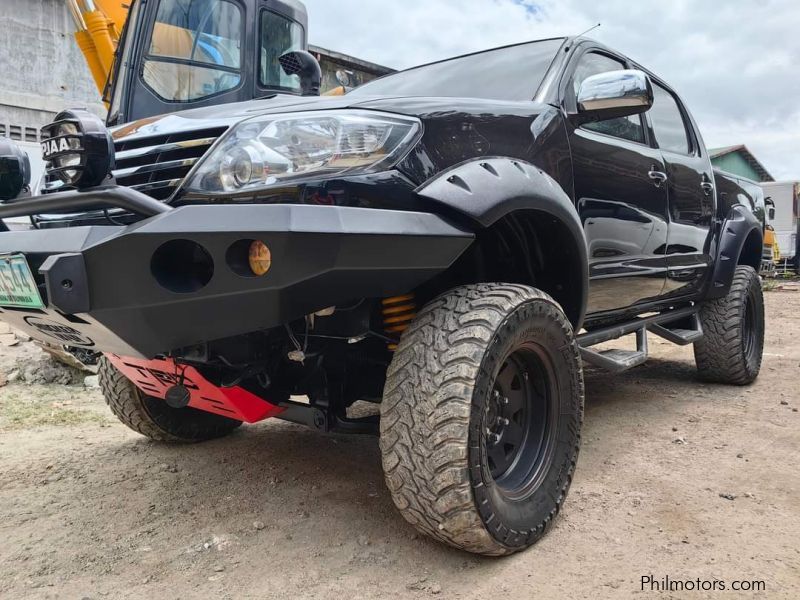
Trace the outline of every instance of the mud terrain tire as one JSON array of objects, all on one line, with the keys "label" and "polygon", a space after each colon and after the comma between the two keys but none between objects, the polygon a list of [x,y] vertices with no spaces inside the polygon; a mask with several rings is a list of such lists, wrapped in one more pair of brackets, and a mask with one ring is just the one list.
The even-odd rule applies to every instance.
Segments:
[{"label": "mud terrain tire", "polygon": [[446,293],[429,303],[405,332],[388,371],[381,412],[381,452],[386,481],[394,501],[403,516],[419,530],[449,545],[475,553],[498,556],[523,550],[541,538],[551,526],[566,497],[577,460],[583,414],[584,389],[580,355],[571,326],[559,305],[545,293],[525,286],[498,283],[463,286]]},{"label": "mud terrain tire", "polygon": [[765,316],[763,292],[760,277],[751,266],[741,265],[736,268],[731,289],[725,297],[704,303],[701,308],[700,319],[705,334],[703,338],[694,344],[695,359],[700,375],[705,381],[743,386],[753,383],[759,374],[762,362],[765,332]]}]

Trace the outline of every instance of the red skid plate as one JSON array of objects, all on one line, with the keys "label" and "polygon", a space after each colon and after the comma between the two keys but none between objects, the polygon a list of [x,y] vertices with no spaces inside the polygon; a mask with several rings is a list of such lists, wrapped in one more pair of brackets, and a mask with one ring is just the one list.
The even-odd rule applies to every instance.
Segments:
[{"label": "red skid plate", "polygon": [[217,387],[206,379],[193,367],[176,364],[172,359],[160,360],[145,360],[106,354],[107,359],[146,395],[164,399],[167,391],[182,379],[182,383],[190,392],[190,407],[248,423],[255,423],[280,414],[284,409],[268,402],[240,387]]}]

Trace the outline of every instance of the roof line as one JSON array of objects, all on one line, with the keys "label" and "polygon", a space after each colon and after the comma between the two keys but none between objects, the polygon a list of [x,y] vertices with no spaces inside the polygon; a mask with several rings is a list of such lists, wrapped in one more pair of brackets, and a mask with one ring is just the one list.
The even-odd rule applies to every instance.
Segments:
[{"label": "roof line", "polygon": [[313,45],[309,45],[309,52],[326,56],[340,63],[367,71],[377,75],[385,75],[395,72],[395,69],[388,67],[339,52],[322,47]]},{"label": "roof line", "polygon": [[709,149],[709,155],[712,159],[736,153],[740,153],[747,162],[759,176],[762,182],[773,182],[776,180],[763,165],[744,144],[737,145],[713,149]]}]

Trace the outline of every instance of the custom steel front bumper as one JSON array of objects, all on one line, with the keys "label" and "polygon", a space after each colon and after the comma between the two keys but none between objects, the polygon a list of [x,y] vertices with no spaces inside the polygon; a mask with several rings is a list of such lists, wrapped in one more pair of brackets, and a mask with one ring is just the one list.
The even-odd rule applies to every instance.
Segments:
[{"label": "custom steel front bumper", "polygon": [[[98,205],[123,208],[147,218],[129,226],[90,226],[0,233],[0,254],[24,254],[36,277],[46,310],[0,307],[0,318],[39,340],[133,357],[149,358],[183,347],[274,327],[319,310],[358,298],[383,297],[406,292],[448,268],[472,242],[473,235],[430,213],[309,205],[195,205],[171,209],[127,188],[110,188],[86,194],[71,192],[0,206],[0,218],[58,210],[77,211]],[[272,252],[272,267],[264,277],[243,277],[233,250],[252,240],[262,240]],[[199,259],[211,262],[204,267],[206,277],[191,281]],[[172,247],[183,248],[176,256],[168,256]],[[172,284],[170,278],[189,279]]]}]

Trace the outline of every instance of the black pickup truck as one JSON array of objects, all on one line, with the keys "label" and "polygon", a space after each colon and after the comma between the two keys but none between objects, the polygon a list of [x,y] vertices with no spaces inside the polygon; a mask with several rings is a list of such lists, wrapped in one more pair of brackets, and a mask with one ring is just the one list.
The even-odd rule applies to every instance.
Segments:
[{"label": "black pickup truck", "polygon": [[[386,481],[399,511],[420,530],[455,547],[493,556],[526,549],[548,530],[566,498],[579,451],[584,399],[583,365],[589,363],[618,373],[647,359],[648,332],[694,348],[700,378],[737,385],[750,384],[759,374],[763,347],[764,311],[760,277],[764,214],[732,191],[723,199],[698,129],[683,102],[665,82],[621,54],[585,38],[558,38],[505,47],[418,67],[378,80],[336,99],[282,93],[250,102],[188,110],[112,128],[82,110],[65,111],[43,132],[49,183],[38,197],[8,193],[25,175],[10,149],[5,153],[6,195],[0,218],[31,216],[32,229],[0,233],[0,317],[35,338],[83,352],[101,352],[100,381],[110,408],[127,425],[154,440],[196,442],[230,433],[242,424],[275,417],[330,431],[379,434]],[[318,75],[308,54],[297,52],[280,60],[285,71],[301,78],[304,93],[313,94]],[[636,336],[637,350],[598,350],[596,345],[627,335]]]}]

